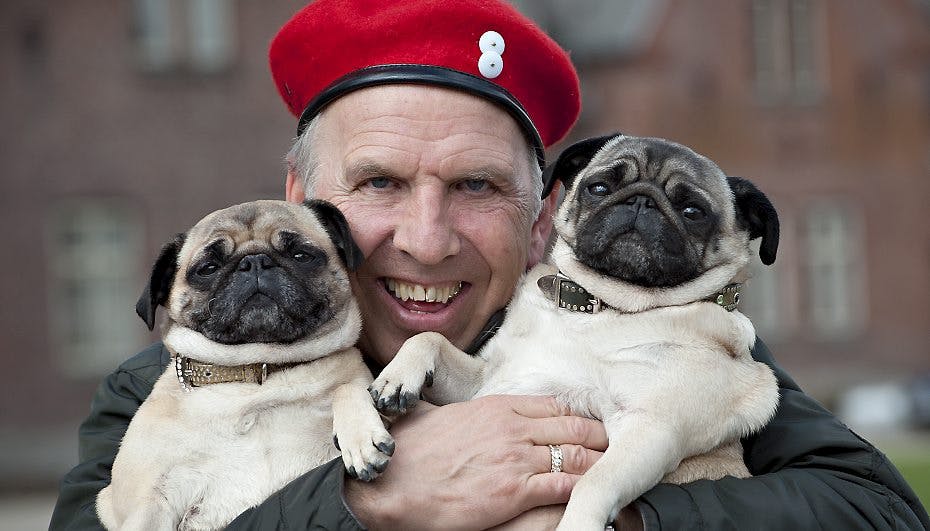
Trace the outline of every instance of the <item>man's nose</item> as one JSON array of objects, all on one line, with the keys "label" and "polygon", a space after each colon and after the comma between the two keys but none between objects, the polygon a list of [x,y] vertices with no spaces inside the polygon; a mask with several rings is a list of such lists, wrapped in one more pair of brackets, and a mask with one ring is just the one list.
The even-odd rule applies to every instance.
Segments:
[{"label": "man's nose", "polygon": [[438,264],[448,257],[456,255],[460,249],[461,242],[451,215],[448,200],[442,192],[437,190],[416,191],[404,208],[394,229],[393,242],[396,248],[404,252],[423,264],[430,265]]}]

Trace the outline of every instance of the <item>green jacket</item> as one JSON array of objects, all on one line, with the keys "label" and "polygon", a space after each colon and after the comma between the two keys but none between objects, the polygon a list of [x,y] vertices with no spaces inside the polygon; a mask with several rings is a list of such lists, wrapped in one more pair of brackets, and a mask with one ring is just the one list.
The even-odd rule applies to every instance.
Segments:
[{"label": "green jacket", "polygon": [[[779,380],[781,398],[776,417],[758,434],[743,441],[747,465],[755,477],[747,479],[726,478],[718,481],[699,481],[684,485],[660,484],[642,496],[637,503],[644,516],[647,530],[710,529],[846,530],[861,529],[930,529],[930,520],[924,508],[885,455],[856,435],[813,399],[804,394],[772,358],[767,348],[759,341],[752,355],[773,367]],[[148,394],[170,359],[162,344],[155,344],[123,364],[103,381],[94,398],[91,411],[79,430],[79,464],[64,477],[49,529],[100,529],[94,508],[96,494],[109,482],[111,467],[121,439],[135,411]],[[344,477],[341,461],[337,459],[304,474],[257,507],[244,512],[228,529],[362,529],[341,499]]]}]

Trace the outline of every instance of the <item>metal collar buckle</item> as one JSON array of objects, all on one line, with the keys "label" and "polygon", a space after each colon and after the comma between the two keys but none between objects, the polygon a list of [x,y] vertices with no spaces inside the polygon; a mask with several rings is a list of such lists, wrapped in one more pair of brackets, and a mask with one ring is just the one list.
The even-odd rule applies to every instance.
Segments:
[{"label": "metal collar buckle", "polygon": [[740,301],[740,292],[741,284],[737,283],[730,284],[721,289],[719,292],[707,299],[719,305],[728,311],[732,311],[736,309]]},{"label": "metal collar buckle", "polygon": [[547,298],[555,302],[558,307],[571,311],[593,314],[602,310],[605,306],[602,300],[592,295],[583,287],[559,273],[555,275],[547,275],[538,279],[537,284]]}]

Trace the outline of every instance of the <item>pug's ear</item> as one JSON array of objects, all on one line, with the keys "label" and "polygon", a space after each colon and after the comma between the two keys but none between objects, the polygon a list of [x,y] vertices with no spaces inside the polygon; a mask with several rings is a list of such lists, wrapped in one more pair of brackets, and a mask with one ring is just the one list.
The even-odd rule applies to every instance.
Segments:
[{"label": "pug's ear", "polygon": [[726,177],[731,189],[734,193],[737,219],[742,226],[748,228],[750,240],[762,237],[759,254],[763,264],[770,265],[775,262],[779,239],[779,220],[776,210],[770,201],[754,184],[747,180],[739,177]]},{"label": "pug's ear", "polygon": [[598,151],[610,140],[622,135],[622,133],[614,133],[612,134],[583,140],[571,145],[562,152],[554,163],[546,166],[543,173],[544,186],[542,194],[543,199],[550,194],[557,180],[562,182],[566,190],[570,188],[575,177],[591,160]]},{"label": "pug's ear", "polygon": [[314,211],[318,219],[323,225],[326,231],[336,248],[340,258],[349,271],[355,271],[361,264],[364,259],[364,255],[353,239],[347,220],[338,208],[326,201],[315,199],[310,199],[303,202],[304,206]]},{"label": "pug's ear", "polygon": [[153,330],[154,326],[157,306],[166,304],[178,267],[178,258],[182,247],[186,238],[186,234],[180,233],[163,247],[153,267],[149,282],[146,286],[136,305],[136,312],[145,322],[149,330]]}]

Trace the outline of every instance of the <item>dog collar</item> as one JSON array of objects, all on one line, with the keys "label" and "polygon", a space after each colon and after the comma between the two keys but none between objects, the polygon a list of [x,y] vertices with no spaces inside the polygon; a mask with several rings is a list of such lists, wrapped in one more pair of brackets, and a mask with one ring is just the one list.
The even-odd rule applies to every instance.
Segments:
[{"label": "dog collar", "polygon": [[278,364],[256,363],[232,366],[226,366],[203,362],[178,355],[174,356],[177,377],[183,389],[189,390],[193,387],[199,387],[212,384],[236,382],[264,384],[269,374],[299,365],[306,362],[297,362]]},{"label": "dog collar", "polygon": [[[589,293],[586,289],[558,271],[556,275],[547,275],[540,277],[537,281],[537,285],[547,299],[554,302],[558,307],[571,311],[593,314],[610,307],[599,298]],[[735,283],[726,286],[710,297],[702,300],[716,303],[728,311],[736,309],[740,300],[740,291],[741,284]]]},{"label": "dog collar", "polygon": [[536,283],[546,298],[554,302],[561,308],[571,311],[593,314],[598,312],[606,306],[602,300],[590,294],[587,290],[564,275],[559,271],[556,275],[546,275],[539,278]]},{"label": "dog collar", "polygon": [[741,283],[734,283],[726,286],[720,290],[720,291],[704,300],[716,303],[728,311],[732,311],[736,309],[740,301],[740,293]]}]

